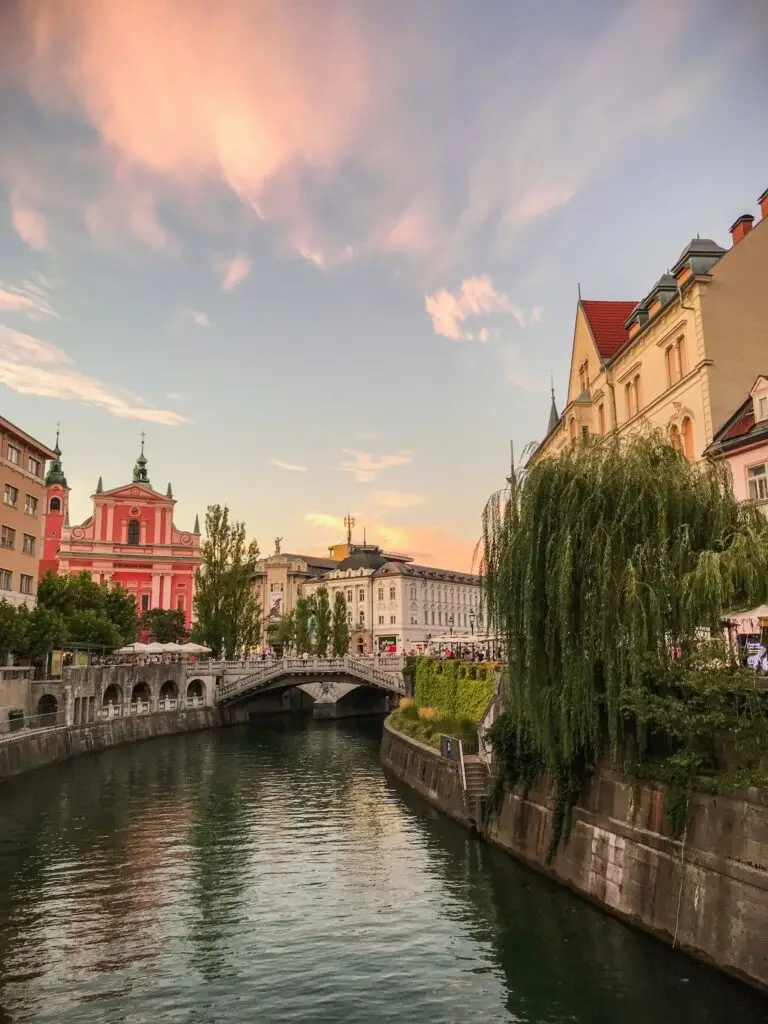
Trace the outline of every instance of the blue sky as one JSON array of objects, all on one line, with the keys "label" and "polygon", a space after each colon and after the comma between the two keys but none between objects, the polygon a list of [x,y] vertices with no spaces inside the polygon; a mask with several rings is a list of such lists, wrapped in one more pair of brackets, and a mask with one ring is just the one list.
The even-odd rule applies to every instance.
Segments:
[{"label": "blue sky", "polygon": [[115,4],[109,0],[16,0],[1,7],[0,24],[0,413],[51,444],[59,420],[74,517],[85,517],[98,475],[111,487],[128,480],[144,429],[152,481],[160,490],[173,481],[179,526],[188,526],[210,501],[226,502],[267,551],[278,534],[288,550],[321,551],[341,534],[340,520],[350,509],[372,539],[435,564],[468,569],[483,504],[507,473],[510,438],[518,451],[541,435],[547,420],[550,369],[560,397],[565,387],[577,296],[630,299],[642,296],[697,232],[728,244],[728,227],[767,186],[768,10],[761,0],[515,3],[510,0],[356,0],[234,0]]}]

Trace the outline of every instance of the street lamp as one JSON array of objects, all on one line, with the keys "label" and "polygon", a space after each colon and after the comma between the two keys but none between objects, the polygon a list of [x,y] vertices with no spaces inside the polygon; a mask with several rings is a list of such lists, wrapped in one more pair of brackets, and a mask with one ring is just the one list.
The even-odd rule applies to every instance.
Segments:
[{"label": "street lamp", "polygon": [[452,634],[454,622],[454,616],[455,615],[451,614],[449,620],[449,630],[451,636]]},{"label": "street lamp", "polygon": [[469,619],[472,637],[474,634],[475,613],[473,609],[470,609],[469,615]]}]

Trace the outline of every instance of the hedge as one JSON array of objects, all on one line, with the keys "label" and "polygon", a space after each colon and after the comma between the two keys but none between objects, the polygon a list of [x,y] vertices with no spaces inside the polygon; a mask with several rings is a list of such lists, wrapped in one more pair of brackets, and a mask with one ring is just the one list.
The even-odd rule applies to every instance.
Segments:
[{"label": "hedge", "polygon": [[460,719],[464,717],[478,722],[485,712],[495,692],[496,663],[478,663],[446,659],[434,659],[420,656],[416,662],[414,681],[414,695],[416,706],[436,708],[445,716]]}]

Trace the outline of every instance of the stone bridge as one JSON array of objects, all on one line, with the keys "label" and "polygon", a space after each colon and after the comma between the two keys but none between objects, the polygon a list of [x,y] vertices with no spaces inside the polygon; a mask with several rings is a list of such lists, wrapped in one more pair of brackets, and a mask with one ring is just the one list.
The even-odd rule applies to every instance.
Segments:
[{"label": "stone bridge", "polygon": [[299,686],[319,703],[329,703],[328,698],[317,701],[317,695],[331,693],[328,683],[337,684],[337,689],[347,691],[361,687],[379,691],[381,696],[406,696],[407,685],[403,675],[404,659],[395,657],[376,658],[349,655],[339,658],[295,657],[264,661],[213,663],[209,668],[218,678],[215,702],[224,706],[242,703],[255,696]]}]

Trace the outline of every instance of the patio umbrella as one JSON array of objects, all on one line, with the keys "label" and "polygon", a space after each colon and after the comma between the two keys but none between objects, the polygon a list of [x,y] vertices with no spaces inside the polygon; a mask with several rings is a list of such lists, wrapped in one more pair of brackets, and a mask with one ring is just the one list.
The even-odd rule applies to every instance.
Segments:
[{"label": "patio umbrella", "polygon": [[166,653],[166,645],[158,642],[153,642],[145,646],[145,652],[150,654],[159,653]]},{"label": "patio umbrella", "polygon": [[211,649],[203,645],[192,642],[188,642],[180,646],[181,652],[190,654],[207,653],[211,653]]},{"label": "patio umbrella", "polygon": [[171,653],[180,653],[184,650],[183,646],[175,642],[167,642],[163,644],[164,651]]},{"label": "patio umbrella", "polygon": [[146,653],[148,650],[148,646],[140,642],[136,642],[120,648],[117,653],[120,654],[133,654]]}]

